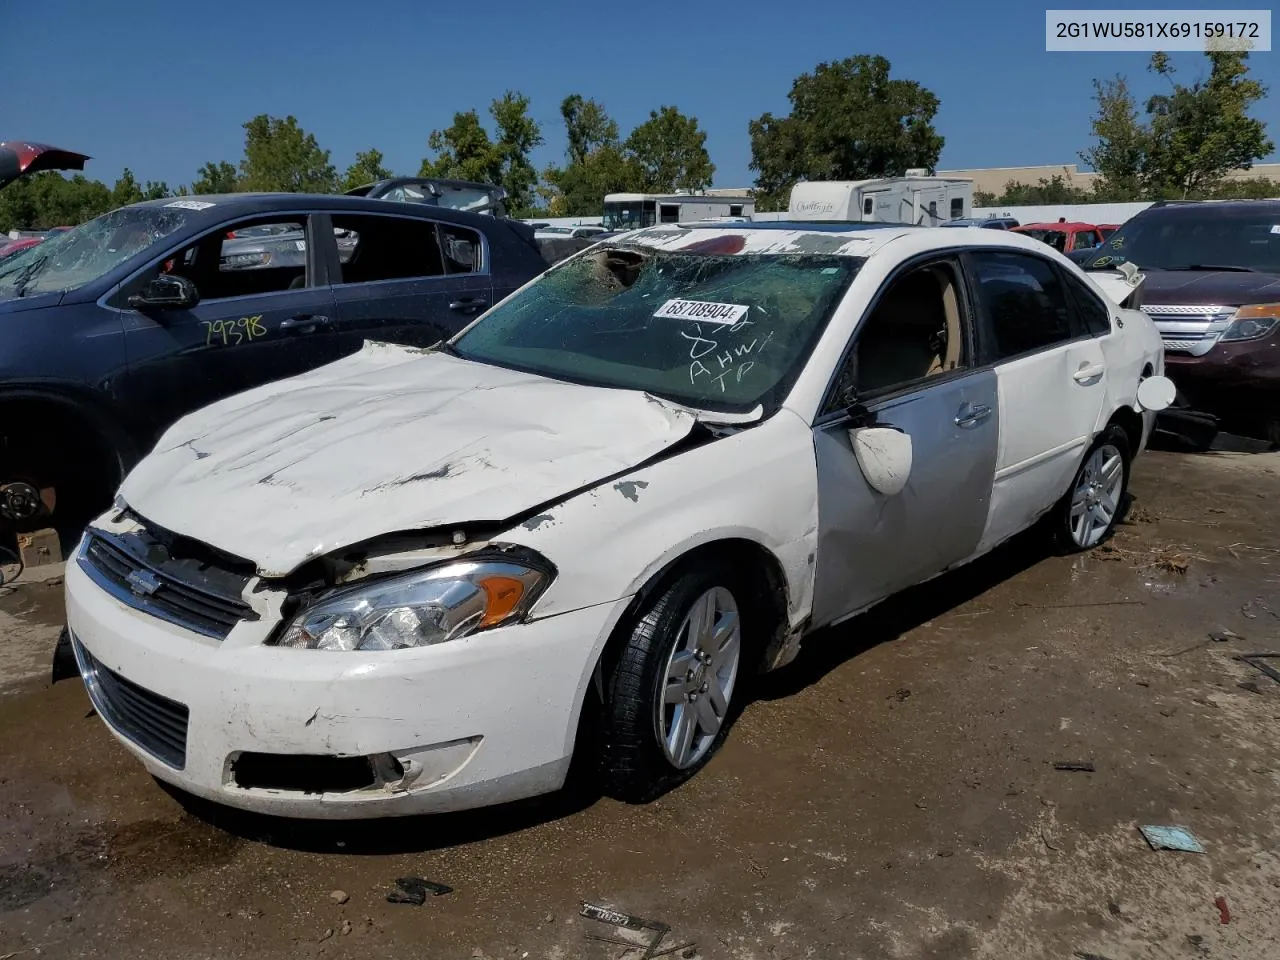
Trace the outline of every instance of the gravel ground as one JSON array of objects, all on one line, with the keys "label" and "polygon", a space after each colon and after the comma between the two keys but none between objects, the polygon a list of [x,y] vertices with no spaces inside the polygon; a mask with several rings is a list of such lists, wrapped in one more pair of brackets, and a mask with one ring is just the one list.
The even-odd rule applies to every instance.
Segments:
[{"label": "gravel ground", "polygon": [[[47,665],[62,613],[58,577],[0,588],[0,960],[36,958],[636,958],[639,952],[584,936],[624,937],[612,927],[577,916],[584,899],[669,924],[662,948],[692,943],[686,955],[708,958],[1243,958],[1280,956],[1280,796],[1275,755],[1280,685],[1233,657],[1280,647],[1280,454],[1183,456],[1150,452],[1135,469],[1131,518],[1106,547],[1085,556],[1053,557],[1026,538],[811,641],[798,661],[768,682],[708,769],[684,787],[646,807],[568,796],[464,815],[364,824],[289,824],[209,808],[162,790],[102,728],[77,680],[48,684]],[[1204,844],[1204,854],[1151,850],[1137,830],[1139,824],[1185,825]],[[395,879],[409,875],[448,884],[455,890],[417,907],[385,902]],[[1055,770],[1056,762],[1090,762],[1095,772]],[[1225,628],[1239,637],[1215,642],[1208,633]]]}]

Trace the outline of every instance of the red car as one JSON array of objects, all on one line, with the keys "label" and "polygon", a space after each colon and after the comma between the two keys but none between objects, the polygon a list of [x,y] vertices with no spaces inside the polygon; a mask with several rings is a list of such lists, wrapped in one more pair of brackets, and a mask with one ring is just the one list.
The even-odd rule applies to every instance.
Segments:
[{"label": "red car", "polygon": [[0,263],[12,256],[20,252],[38,244],[44,240],[44,237],[35,237],[13,240],[5,239],[0,241]]},{"label": "red car", "polygon": [[1091,248],[1102,242],[1103,238],[1097,225],[1078,222],[1059,221],[1055,223],[1037,223],[1021,225],[1011,231],[1028,235],[1047,243],[1063,254],[1076,250]]}]

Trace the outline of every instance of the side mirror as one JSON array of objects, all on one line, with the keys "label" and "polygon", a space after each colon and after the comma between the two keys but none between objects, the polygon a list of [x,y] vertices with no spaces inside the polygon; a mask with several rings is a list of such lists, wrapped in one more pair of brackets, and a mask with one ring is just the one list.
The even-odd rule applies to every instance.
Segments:
[{"label": "side mirror", "polygon": [[912,442],[909,435],[896,429],[880,427],[851,428],[849,435],[854,454],[865,479],[872,488],[887,496],[893,496],[901,492],[909,479],[912,463]]},{"label": "side mirror", "polygon": [[129,297],[128,305],[139,310],[166,310],[185,309],[195,306],[199,301],[199,294],[194,284],[184,277],[172,275],[162,275],[149,282],[142,292]]},{"label": "side mirror", "polygon": [[1152,376],[1144,379],[1139,383],[1137,391],[1137,398],[1140,405],[1146,410],[1158,412],[1167,408],[1172,405],[1176,397],[1176,385],[1169,379],[1162,376]]}]

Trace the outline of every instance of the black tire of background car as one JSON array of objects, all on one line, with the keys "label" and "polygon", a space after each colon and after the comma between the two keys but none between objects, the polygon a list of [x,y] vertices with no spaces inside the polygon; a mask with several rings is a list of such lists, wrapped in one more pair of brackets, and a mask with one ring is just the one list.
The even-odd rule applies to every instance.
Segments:
[{"label": "black tire of background car", "polygon": [[[747,579],[725,561],[716,559],[704,566],[687,568],[647,604],[631,622],[623,649],[604,677],[603,731],[600,740],[601,786],[605,794],[627,803],[648,803],[694,776],[715,755],[748,698],[758,663],[762,627],[768,614],[757,612]],[[658,686],[665,681],[665,670],[684,618],[697,598],[717,585],[732,592],[742,620],[742,645],[739,670],[725,719],[711,748],[699,762],[687,770],[678,770],[666,759],[655,728],[654,712]]]},{"label": "black tire of background car", "polygon": [[[1110,424],[1086,451],[1066,493],[1051,513],[1051,532],[1055,545],[1061,553],[1076,553],[1092,549],[1106,542],[1113,535],[1116,525],[1123,520],[1128,504],[1128,490],[1132,460],[1131,445],[1127,434],[1123,428],[1116,424]],[[1075,543],[1071,533],[1070,522],[1071,499],[1090,456],[1099,448],[1108,443],[1114,445],[1120,452],[1123,464],[1123,481],[1120,492],[1119,505],[1105,534],[1091,547],[1082,547]]]},{"label": "black tire of background car", "polygon": [[51,486],[56,493],[52,512],[43,511],[29,519],[15,522],[0,518],[0,539],[7,544],[16,534],[49,527],[57,530],[64,556],[73,548],[87,522],[110,505],[115,479],[98,451],[86,451],[83,446],[70,442],[71,438],[59,438],[66,446],[56,447],[24,432],[15,431],[1,438],[5,455],[0,483],[27,482],[39,490]]}]

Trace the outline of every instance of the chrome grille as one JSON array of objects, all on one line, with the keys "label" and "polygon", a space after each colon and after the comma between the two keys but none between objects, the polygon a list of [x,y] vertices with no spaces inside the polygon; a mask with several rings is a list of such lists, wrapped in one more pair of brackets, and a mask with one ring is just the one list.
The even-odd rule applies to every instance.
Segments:
[{"label": "chrome grille", "polygon": [[1184,305],[1144,304],[1141,308],[1151,319],[1159,331],[1166,351],[1202,356],[1210,351],[1230,324],[1236,311],[1236,307],[1217,305]]},{"label": "chrome grille", "polygon": [[72,645],[79,669],[94,708],[104,721],[128,740],[174,769],[181,770],[185,767],[186,746],[189,712],[186,706],[145,689],[105,667],[73,636]]},{"label": "chrome grille", "polygon": [[119,536],[92,529],[78,560],[80,567],[101,587],[123,603],[207,637],[222,640],[240,620],[255,620],[259,617],[240,596],[249,577],[227,572],[196,561],[175,559],[162,544],[141,532]]}]

